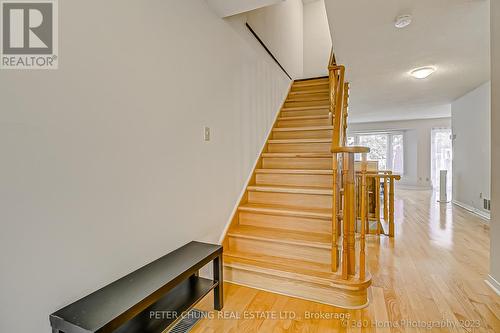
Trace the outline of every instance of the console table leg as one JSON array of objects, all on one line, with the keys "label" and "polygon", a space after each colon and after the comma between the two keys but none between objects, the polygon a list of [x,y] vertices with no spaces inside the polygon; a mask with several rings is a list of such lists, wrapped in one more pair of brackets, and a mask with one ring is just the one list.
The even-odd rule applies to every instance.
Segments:
[{"label": "console table leg", "polygon": [[220,255],[214,259],[213,263],[213,267],[214,281],[218,281],[220,283],[214,289],[214,308],[217,310],[222,310],[223,306],[223,262],[222,255]]}]

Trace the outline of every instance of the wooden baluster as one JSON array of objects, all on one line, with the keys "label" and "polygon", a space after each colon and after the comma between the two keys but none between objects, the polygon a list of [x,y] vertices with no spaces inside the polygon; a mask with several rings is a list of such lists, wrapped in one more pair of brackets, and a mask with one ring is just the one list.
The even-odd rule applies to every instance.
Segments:
[{"label": "wooden baluster", "polygon": [[375,194],[374,198],[375,210],[375,218],[377,225],[377,235],[381,235],[381,231],[380,224],[381,226],[380,213],[380,182],[381,178],[380,175],[376,175],[374,179],[374,186]]},{"label": "wooden baluster", "polygon": [[360,220],[361,229],[360,232],[360,248],[359,279],[364,280],[366,276],[365,241],[365,237],[367,220],[367,186],[366,182],[367,160],[367,154],[363,152],[362,156],[361,171],[361,185]]},{"label": "wooden baluster", "polygon": [[349,274],[349,268],[348,264],[349,258],[349,247],[348,243],[349,229],[349,215],[348,182],[348,157],[349,153],[344,153],[342,159],[342,183],[343,187],[342,220],[343,233],[342,238],[342,275],[343,279],[347,279]]},{"label": "wooden baluster", "polygon": [[333,272],[336,272],[338,268],[338,242],[337,244],[338,236],[338,221],[339,195],[340,195],[338,187],[337,178],[338,167],[337,154],[333,154],[333,181],[332,212],[332,238],[331,261],[331,268]]},{"label": "wooden baluster", "polygon": [[373,190],[372,193],[368,193],[369,189],[373,189],[372,185],[376,182],[372,176],[366,178],[366,216],[365,227],[366,233],[370,234],[371,233],[370,228],[370,204],[373,200]]},{"label": "wooden baluster", "polygon": [[384,190],[383,199],[383,217],[385,221],[388,221],[388,178],[384,176],[383,181],[383,192]]},{"label": "wooden baluster", "polygon": [[355,226],[356,218],[355,207],[356,203],[355,196],[355,181],[354,158],[354,154],[350,153],[346,153],[347,175],[347,183],[345,184],[345,188],[346,211],[348,214],[345,218],[345,222],[348,226],[348,275],[355,275],[355,269],[356,265],[355,259],[356,255],[355,250]]},{"label": "wooden baluster", "polygon": [[389,200],[389,237],[394,237],[395,232],[395,228],[394,223],[395,223],[394,218],[394,191],[395,191],[394,187],[394,183],[395,177],[391,176],[390,179]]}]

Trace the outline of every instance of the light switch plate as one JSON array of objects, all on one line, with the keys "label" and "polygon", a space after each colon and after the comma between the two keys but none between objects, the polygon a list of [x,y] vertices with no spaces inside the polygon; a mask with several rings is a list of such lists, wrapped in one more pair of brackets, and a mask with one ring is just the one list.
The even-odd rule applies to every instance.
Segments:
[{"label": "light switch plate", "polygon": [[211,134],[210,132],[210,128],[205,126],[204,129],[204,140],[206,141],[210,141],[210,135],[211,137],[210,133]]}]

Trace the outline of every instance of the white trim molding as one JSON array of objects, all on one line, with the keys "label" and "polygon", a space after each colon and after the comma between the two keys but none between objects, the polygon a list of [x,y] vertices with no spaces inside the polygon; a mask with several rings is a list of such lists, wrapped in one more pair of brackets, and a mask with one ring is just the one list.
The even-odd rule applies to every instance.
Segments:
[{"label": "white trim molding", "polygon": [[491,220],[491,218],[490,213],[484,211],[471,206],[456,200],[452,200],[452,203],[486,220]]},{"label": "white trim molding", "polygon": [[499,282],[494,278],[490,275],[489,274],[487,278],[485,281],[486,284],[495,291],[498,296],[500,296],[500,282]]}]

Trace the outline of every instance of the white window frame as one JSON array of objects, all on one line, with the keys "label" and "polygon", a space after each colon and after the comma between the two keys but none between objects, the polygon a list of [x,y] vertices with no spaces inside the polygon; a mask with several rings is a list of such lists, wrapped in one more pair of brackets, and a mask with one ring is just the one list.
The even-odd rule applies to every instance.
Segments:
[{"label": "white window frame", "polygon": [[[387,170],[392,170],[393,168],[392,149],[393,136],[398,135],[402,135],[403,155],[403,171],[401,174],[402,177],[405,173],[406,165],[405,151],[406,153],[405,140],[405,135],[404,131],[360,131],[358,132],[350,132],[346,135],[349,137],[354,137],[354,145],[359,145],[359,137],[367,135],[387,135],[388,137],[386,156],[387,156]],[[360,156],[357,156],[356,160],[360,160]]]}]

